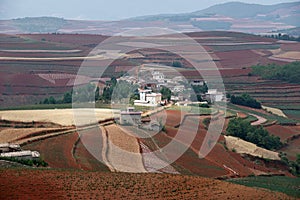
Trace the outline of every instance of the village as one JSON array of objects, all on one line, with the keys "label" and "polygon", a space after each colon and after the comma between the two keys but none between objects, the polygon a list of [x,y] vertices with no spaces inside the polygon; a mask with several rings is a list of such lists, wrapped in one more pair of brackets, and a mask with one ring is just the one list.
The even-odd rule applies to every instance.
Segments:
[{"label": "village", "polygon": [[[206,81],[198,79],[188,81],[182,76],[171,76],[167,77],[162,71],[152,69],[141,73],[139,76],[127,74],[115,80],[119,83],[124,82],[134,85],[134,84],[139,85],[135,96],[137,99],[133,100],[131,106],[120,112],[120,124],[129,124],[133,125],[136,124],[141,125],[141,121],[143,112],[142,112],[135,108],[147,107],[150,110],[158,109],[168,105],[179,106],[193,106],[209,108],[212,103],[226,101],[226,97],[224,93],[220,92],[216,89],[208,89]],[[152,120],[147,126],[150,127],[149,130],[159,130],[160,123]]]}]

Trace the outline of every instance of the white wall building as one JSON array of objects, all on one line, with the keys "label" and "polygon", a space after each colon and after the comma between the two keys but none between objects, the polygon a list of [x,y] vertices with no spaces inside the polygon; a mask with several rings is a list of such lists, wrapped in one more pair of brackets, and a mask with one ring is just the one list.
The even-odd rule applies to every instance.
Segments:
[{"label": "white wall building", "polygon": [[134,105],[139,106],[147,106],[152,107],[157,106],[161,103],[162,99],[162,95],[159,93],[152,93],[152,90],[139,90],[140,99],[134,101]]},{"label": "white wall building", "polygon": [[132,125],[137,125],[141,123],[141,118],[142,112],[137,112],[133,110],[135,109],[130,107],[126,109],[128,110],[126,111],[122,111],[120,114],[120,124],[123,125],[127,124]]},{"label": "white wall building", "polygon": [[162,73],[157,71],[153,71],[152,73],[153,79],[158,81],[160,83],[165,83],[165,75]]},{"label": "white wall building", "polygon": [[216,91],[218,90],[216,89],[209,89],[207,93],[206,94],[206,98],[212,102],[217,102],[224,101],[226,99],[224,93]]}]

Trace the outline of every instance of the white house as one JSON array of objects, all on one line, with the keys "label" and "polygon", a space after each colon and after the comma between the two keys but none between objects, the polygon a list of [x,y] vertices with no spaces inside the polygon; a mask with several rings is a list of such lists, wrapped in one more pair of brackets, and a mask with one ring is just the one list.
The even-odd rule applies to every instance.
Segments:
[{"label": "white house", "polygon": [[157,71],[153,71],[152,74],[153,79],[158,81],[160,83],[165,83],[165,75],[162,73]]},{"label": "white house", "polygon": [[202,86],[206,83],[204,81],[200,80],[192,80],[191,83],[191,85],[198,86]]},{"label": "white house", "polygon": [[126,109],[128,110],[126,111],[124,111],[120,112],[120,124],[123,125],[127,124],[132,125],[137,125],[141,123],[141,118],[142,112],[138,112],[134,111],[134,108],[130,107]]},{"label": "white house", "polygon": [[206,96],[206,98],[212,102],[217,102],[224,101],[226,99],[224,93],[216,91],[218,90],[216,89],[209,89],[205,96]]},{"label": "white house", "polygon": [[140,89],[139,91],[140,99],[134,101],[134,105],[139,106],[146,106],[153,107],[157,106],[161,103],[162,99],[162,95],[159,93],[153,93],[152,90],[142,90]]}]

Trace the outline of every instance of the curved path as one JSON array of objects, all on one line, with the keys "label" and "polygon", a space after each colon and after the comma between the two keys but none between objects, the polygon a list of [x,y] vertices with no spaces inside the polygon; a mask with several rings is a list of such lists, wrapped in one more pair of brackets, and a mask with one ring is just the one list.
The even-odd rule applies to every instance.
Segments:
[{"label": "curved path", "polygon": [[257,115],[249,113],[246,114],[251,115],[257,118],[258,120],[251,123],[252,126],[257,126],[265,123],[266,121],[267,123],[267,119]]}]

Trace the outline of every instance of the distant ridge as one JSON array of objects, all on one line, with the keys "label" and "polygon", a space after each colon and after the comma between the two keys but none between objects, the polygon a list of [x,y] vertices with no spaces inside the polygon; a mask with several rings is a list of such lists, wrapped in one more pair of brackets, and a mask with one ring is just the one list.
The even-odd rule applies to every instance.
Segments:
[{"label": "distant ridge", "polygon": [[60,18],[46,17],[31,18],[29,17],[11,20],[0,20],[0,33],[62,33],[97,34],[112,35],[128,30],[144,27],[155,27],[168,28],[180,32],[216,31],[232,31],[258,34],[271,33],[275,33],[281,31],[293,29],[293,35],[300,35],[299,30],[294,28],[300,27],[300,1],[296,2],[269,5],[251,4],[238,2],[231,2],[215,5],[205,9],[189,13],[173,14],[164,14],[148,16],[143,16],[117,21],[101,21],[69,20]]}]

